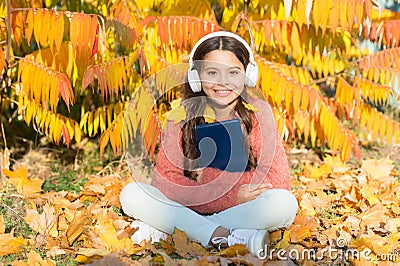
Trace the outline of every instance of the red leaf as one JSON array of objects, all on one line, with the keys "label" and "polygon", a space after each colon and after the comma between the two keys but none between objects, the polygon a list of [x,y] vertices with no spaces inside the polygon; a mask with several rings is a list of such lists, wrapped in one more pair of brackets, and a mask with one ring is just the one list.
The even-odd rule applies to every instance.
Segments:
[{"label": "red leaf", "polygon": [[[70,142],[70,135],[68,130],[65,124],[63,122],[62,129],[62,133],[67,146],[69,146]],[[69,105],[68,108],[69,110]]]},{"label": "red leaf", "polygon": [[81,94],[93,80],[94,78],[94,71],[92,67],[89,67],[86,71],[85,75],[83,79],[83,83],[81,91]]}]

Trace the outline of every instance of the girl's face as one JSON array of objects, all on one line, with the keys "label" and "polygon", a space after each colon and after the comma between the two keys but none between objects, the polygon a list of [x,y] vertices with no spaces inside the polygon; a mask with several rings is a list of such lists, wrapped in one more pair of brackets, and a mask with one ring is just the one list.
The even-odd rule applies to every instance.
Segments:
[{"label": "girl's face", "polygon": [[234,107],[240,94],[243,92],[245,80],[245,70],[243,65],[235,55],[234,53],[226,50],[215,50],[208,53],[204,58],[203,65],[200,72],[200,77],[204,93],[213,100],[220,105],[229,105],[230,107]]}]

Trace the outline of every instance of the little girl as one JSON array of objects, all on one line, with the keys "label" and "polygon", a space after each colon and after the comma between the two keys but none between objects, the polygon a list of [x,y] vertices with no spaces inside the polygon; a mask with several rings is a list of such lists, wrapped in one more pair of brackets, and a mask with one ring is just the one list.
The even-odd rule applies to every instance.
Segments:
[{"label": "little girl", "polygon": [[[182,102],[168,114],[154,170],[152,185],[136,182],[128,184],[121,192],[120,199],[124,213],[136,219],[131,226],[139,228],[131,238],[138,245],[143,239],[157,241],[169,234],[173,233],[175,227],[185,232],[191,240],[199,242],[205,247],[213,246],[219,249],[236,244],[245,244],[250,252],[255,256],[263,256],[267,253],[268,232],[290,225],[294,220],[298,206],[296,199],[289,190],[290,177],[287,159],[277,130],[271,108],[267,102],[248,96],[247,87],[256,87],[258,71],[251,48],[244,39],[230,32],[218,31],[207,35],[200,39],[193,48],[189,60],[190,68],[187,75],[188,82],[184,84]],[[199,167],[198,161],[199,153],[195,131],[196,125],[224,121],[239,118],[244,138],[244,146],[247,147],[248,158],[247,167],[239,172],[231,172],[212,167]]]}]

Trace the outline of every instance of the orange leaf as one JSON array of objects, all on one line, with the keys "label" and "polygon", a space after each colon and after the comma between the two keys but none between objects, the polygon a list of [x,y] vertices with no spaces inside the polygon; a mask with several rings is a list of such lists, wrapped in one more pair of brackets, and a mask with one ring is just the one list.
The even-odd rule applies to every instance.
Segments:
[{"label": "orange leaf", "polygon": [[25,37],[26,35],[28,45],[30,46],[30,42],[32,35],[34,27],[34,11],[33,9],[29,9],[26,21],[27,21],[27,26],[25,30]]},{"label": "orange leaf", "polygon": [[57,50],[60,54],[61,47],[64,31],[64,15],[65,14],[56,12],[56,29],[53,30],[58,33],[56,34],[55,35],[54,42]]},{"label": "orange leaf", "polygon": [[68,111],[70,111],[70,101],[72,105],[75,100],[74,101],[74,96],[71,85],[68,79],[65,74],[61,73],[58,75],[59,81],[60,91],[62,98],[66,104],[67,106]]},{"label": "orange leaf", "polygon": [[21,252],[22,247],[27,245],[28,241],[24,239],[21,235],[17,237],[19,238],[14,237],[11,233],[9,234],[0,234],[0,256],[4,256],[10,254]]},{"label": "orange leaf", "polygon": [[335,36],[337,27],[338,26],[339,18],[341,12],[339,2],[333,0],[331,10],[329,16],[329,22],[333,36]]},{"label": "orange leaf", "polygon": [[90,220],[86,212],[82,211],[77,211],[75,214],[73,219],[66,232],[66,234],[69,244],[72,245],[75,240],[81,235],[84,230],[86,225],[90,222]]},{"label": "orange leaf", "polygon": [[81,92],[82,93],[93,80],[94,78],[94,71],[93,67],[89,67],[86,71],[85,75],[84,75],[82,87]]},{"label": "orange leaf", "polygon": [[38,46],[42,45],[40,42],[40,35],[41,33],[44,16],[44,12],[43,9],[38,9],[35,11],[34,20],[34,31],[33,31],[36,42],[40,45]]},{"label": "orange leaf", "polygon": [[2,73],[2,71],[5,65],[5,57],[4,53],[2,49],[0,49],[0,73]]},{"label": "orange leaf", "polygon": [[104,150],[107,145],[109,141],[110,135],[110,131],[106,131],[101,135],[100,140],[100,145],[99,143],[100,152],[100,156],[101,158],[104,152]]},{"label": "orange leaf", "polygon": [[9,179],[10,183],[14,185],[19,193],[25,196],[40,192],[42,191],[41,187],[44,181],[37,178],[28,179],[28,173],[27,169],[23,166],[22,166],[17,169],[18,170],[12,171],[5,169],[3,169],[3,174],[10,178]]},{"label": "orange leaf", "polygon": [[47,24],[48,22],[50,26],[50,27],[48,30],[48,44],[52,54],[53,53],[54,45],[56,35],[61,34],[58,32],[56,32],[57,27],[56,23],[57,21],[56,16],[54,12],[49,12],[48,15],[49,16]]},{"label": "orange leaf", "polygon": [[0,219],[0,234],[4,234],[5,230],[5,227],[4,218],[1,214]]},{"label": "orange leaf", "polygon": [[65,124],[66,123],[62,123],[62,134],[64,139],[67,146],[69,147],[70,141],[71,136],[70,135],[68,130]]}]

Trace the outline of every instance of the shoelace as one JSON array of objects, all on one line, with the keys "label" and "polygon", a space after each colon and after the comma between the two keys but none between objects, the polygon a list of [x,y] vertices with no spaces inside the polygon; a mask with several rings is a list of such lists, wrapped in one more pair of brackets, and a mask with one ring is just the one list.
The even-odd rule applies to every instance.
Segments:
[{"label": "shoelace", "polygon": [[213,237],[211,241],[213,245],[218,245],[218,250],[222,249],[221,248],[221,245],[224,244],[228,244],[228,238],[226,237]]},{"label": "shoelace", "polygon": [[247,238],[242,236],[236,232],[234,231],[235,232],[231,232],[231,233],[228,237],[228,245],[233,242],[233,243],[238,244],[245,244],[246,246],[247,242]]}]

